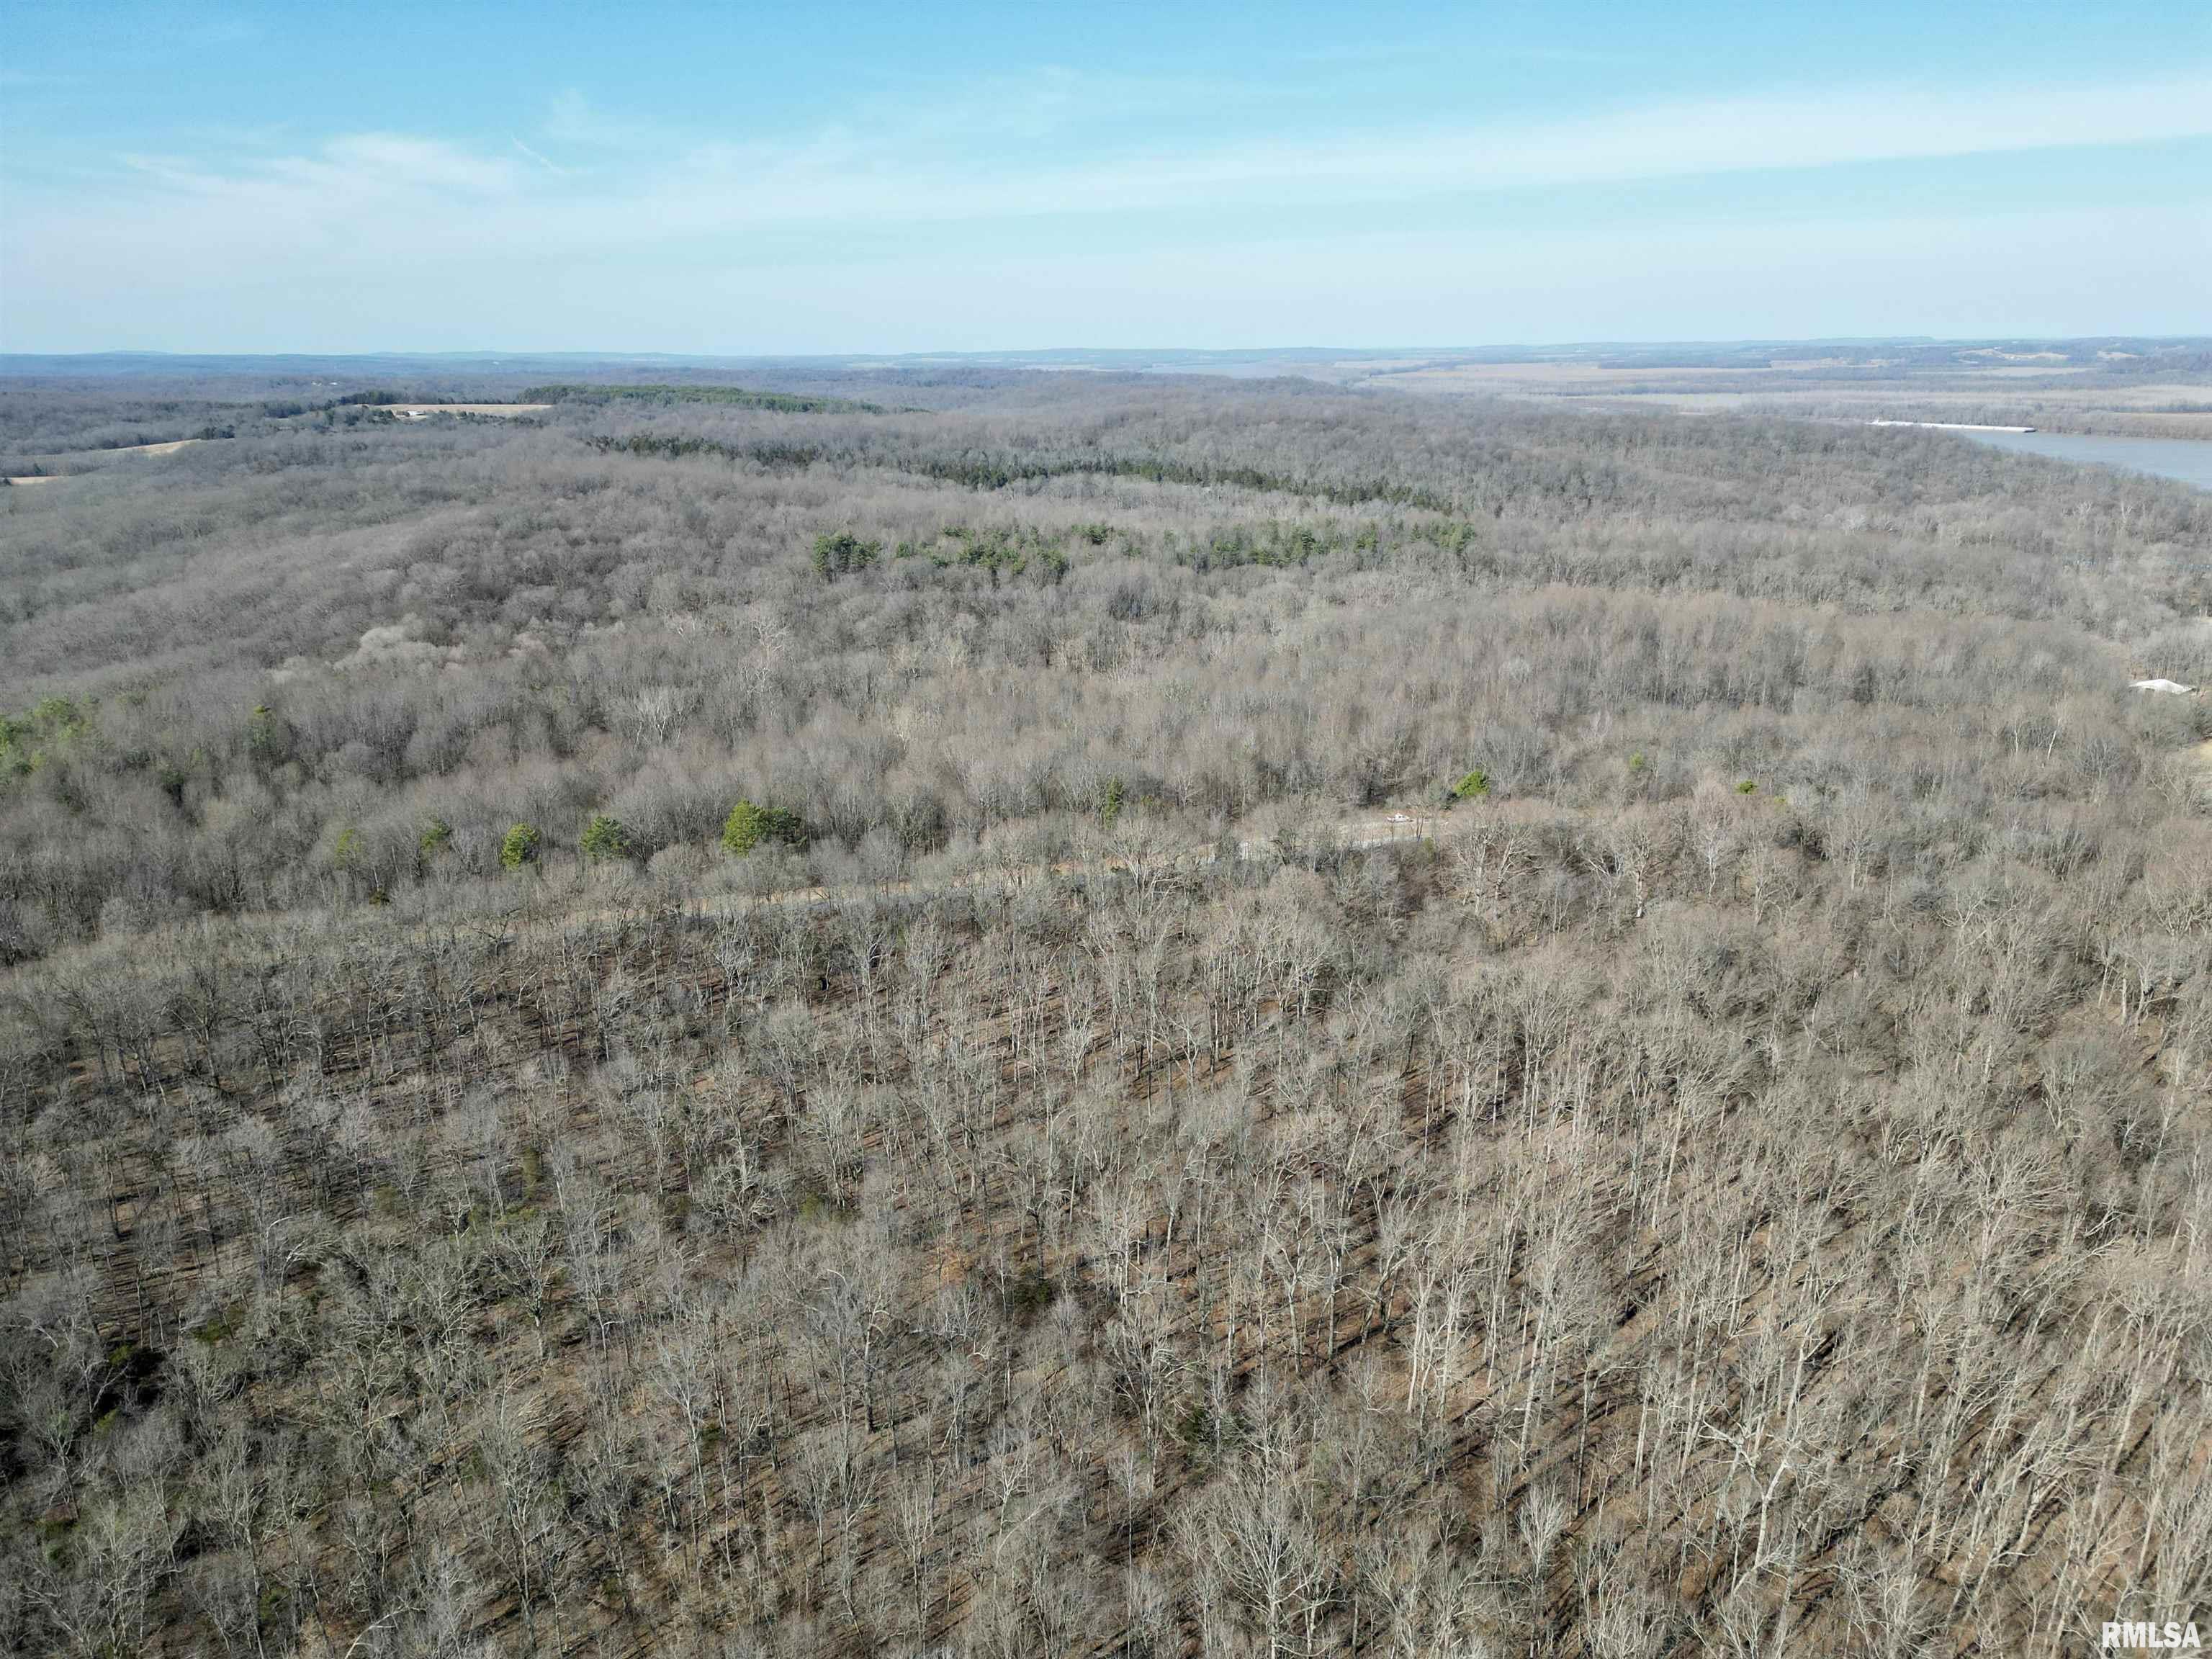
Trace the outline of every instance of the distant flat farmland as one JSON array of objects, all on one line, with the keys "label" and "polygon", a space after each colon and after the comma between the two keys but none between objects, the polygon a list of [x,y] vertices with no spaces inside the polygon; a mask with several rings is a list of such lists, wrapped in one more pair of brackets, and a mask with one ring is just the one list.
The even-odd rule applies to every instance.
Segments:
[{"label": "distant flat farmland", "polygon": [[2212,385],[2193,375],[2176,374],[2139,381],[2096,374],[2096,365],[1999,361],[1978,355],[1972,362],[1928,368],[1872,360],[1855,365],[1826,360],[1784,360],[1765,367],[1590,362],[1475,362],[1438,361],[1410,369],[1396,367],[1346,377],[1346,384],[1431,395],[1484,395],[1533,402],[1571,400],[1587,408],[1667,407],[1690,413],[1747,413],[1847,420],[1881,418],[2033,425],[2048,430],[2167,439],[2212,439]]}]

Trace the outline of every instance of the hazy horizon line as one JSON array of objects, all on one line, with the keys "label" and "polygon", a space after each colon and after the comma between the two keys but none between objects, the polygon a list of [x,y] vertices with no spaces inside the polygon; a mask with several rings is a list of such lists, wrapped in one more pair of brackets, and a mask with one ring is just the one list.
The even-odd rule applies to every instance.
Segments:
[{"label": "hazy horizon line", "polygon": [[849,362],[863,359],[902,362],[1015,358],[1190,356],[1248,358],[1285,356],[1365,356],[1702,347],[2059,344],[2121,340],[2160,346],[2212,342],[2212,328],[2203,333],[2157,333],[2118,329],[2079,332],[1995,331],[1969,335],[1913,333],[1845,335],[1668,336],[1544,339],[1444,343],[1387,343],[1372,344],[1285,343],[1263,346],[1168,344],[1134,347],[1072,344],[884,351],[864,347],[813,352],[730,352],[608,348],[478,348],[439,350],[392,347],[357,349],[302,348],[280,351],[193,348],[130,348],[47,352],[0,349],[0,362],[93,359],[416,360],[470,361],[589,359],[605,361],[720,362]]}]

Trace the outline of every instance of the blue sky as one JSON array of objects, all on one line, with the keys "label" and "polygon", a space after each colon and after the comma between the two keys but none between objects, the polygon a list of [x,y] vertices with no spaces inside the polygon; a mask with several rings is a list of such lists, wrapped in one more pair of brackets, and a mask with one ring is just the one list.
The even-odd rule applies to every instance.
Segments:
[{"label": "blue sky", "polygon": [[735,354],[1097,347],[1450,344],[1622,339],[2212,332],[2212,7],[2202,0],[1803,4],[1042,4],[136,6],[10,0],[0,46],[0,350],[647,350]]}]

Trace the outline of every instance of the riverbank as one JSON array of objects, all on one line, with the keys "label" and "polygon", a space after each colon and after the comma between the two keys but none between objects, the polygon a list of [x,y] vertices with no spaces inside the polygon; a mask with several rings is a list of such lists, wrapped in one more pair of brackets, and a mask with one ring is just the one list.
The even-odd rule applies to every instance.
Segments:
[{"label": "riverbank", "polygon": [[1952,428],[1971,441],[2014,452],[2087,465],[2101,465],[2169,479],[2212,491],[2212,441],[2199,439],[2166,439],[1970,427]]}]

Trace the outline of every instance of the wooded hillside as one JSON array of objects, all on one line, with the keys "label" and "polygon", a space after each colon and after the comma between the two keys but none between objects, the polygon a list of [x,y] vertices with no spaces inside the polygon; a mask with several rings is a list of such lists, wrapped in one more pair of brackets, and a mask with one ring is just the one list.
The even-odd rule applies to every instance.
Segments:
[{"label": "wooded hillside", "polygon": [[[2212,682],[2212,495],[1983,451],[1947,434],[1714,417],[1576,415],[1268,382],[885,374],[717,398],[574,389],[540,416],[396,423],[368,404],[270,413],[257,386],[0,387],[0,436],[65,475],[0,492],[0,1622],[17,1653],[302,1655],[2052,1655],[2082,1652],[2101,1622],[2212,1608],[2212,710],[2127,681]],[[232,432],[165,456],[65,462],[154,415]]]}]

